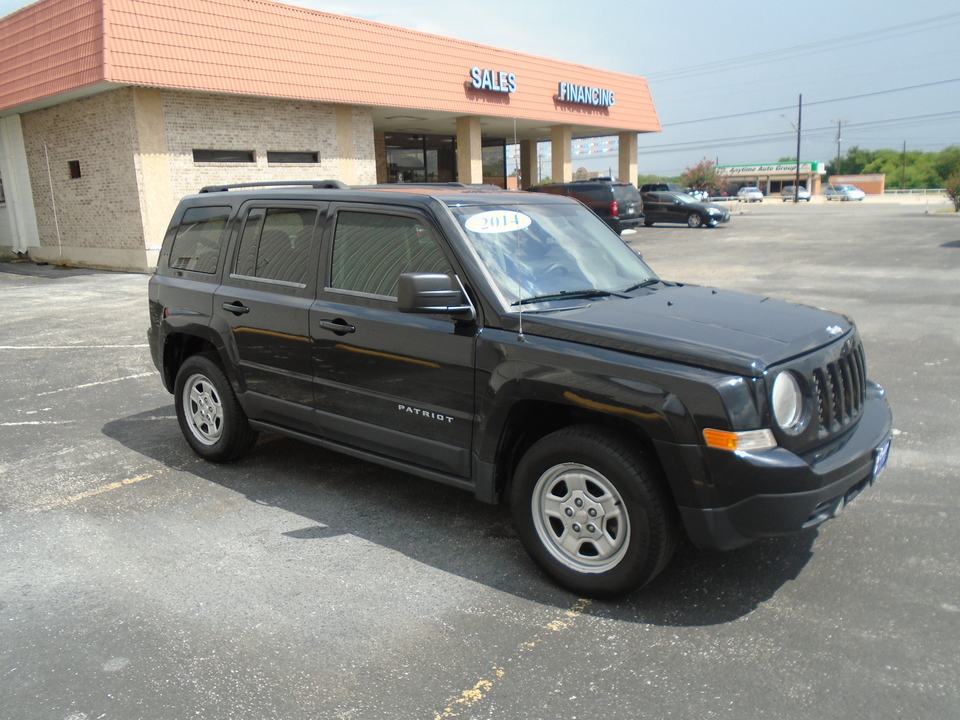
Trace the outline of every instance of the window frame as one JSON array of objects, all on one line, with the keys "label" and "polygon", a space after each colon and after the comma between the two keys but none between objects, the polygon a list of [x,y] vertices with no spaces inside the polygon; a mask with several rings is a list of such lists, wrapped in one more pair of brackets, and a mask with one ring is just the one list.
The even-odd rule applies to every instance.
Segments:
[{"label": "window frame", "polygon": [[334,263],[336,252],[336,236],[341,213],[359,213],[371,215],[400,217],[422,224],[428,228],[439,251],[446,263],[448,272],[459,279],[459,270],[443,233],[429,215],[420,209],[406,206],[387,206],[347,203],[331,204],[325,240],[324,281],[323,290],[325,294],[375,303],[396,306],[398,302],[398,297],[333,286]]},{"label": "window frame", "polygon": [[[208,148],[192,148],[192,157],[194,164],[226,164],[230,165],[243,164],[256,164],[256,150],[250,150],[228,149]],[[197,153],[222,153],[223,157],[204,159],[198,159]],[[229,159],[231,154],[235,155],[235,159]]]},{"label": "window frame", "polygon": [[[170,270],[177,272],[184,272],[197,273],[206,277],[212,277],[218,275],[222,267],[222,262],[225,246],[228,242],[234,208],[230,205],[224,204],[216,204],[212,205],[196,205],[185,208],[174,229],[170,244],[170,250],[165,262]],[[219,244],[215,268],[211,271],[200,270],[193,268],[179,266],[174,264],[175,252],[185,223],[189,222],[188,217],[191,213],[198,212],[212,213],[214,211],[223,211],[216,215],[212,215],[208,220],[217,217],[225,217],[223,226],[220,230]]]},{"label": "window frame", "polygon": [[[305,290],[312,285],[314,278],[310,273],[315,267],[316,247],[319,243],[323,233],[322,227],[326,211],[325,204],[290,202],[261,200],[255,200],[243,204],[238,213],[233,236],[234,245],[231,252],[228,277],[233,280],[300,290]],[[308,271],[304,283],[241,273],[237,272],[243,238],[251,213],[261,209],[263,213],[257,238],[257,257],[258,259],[267,218],[271,211],[313,211],[315,215],[311,244],[308,255]]]}]

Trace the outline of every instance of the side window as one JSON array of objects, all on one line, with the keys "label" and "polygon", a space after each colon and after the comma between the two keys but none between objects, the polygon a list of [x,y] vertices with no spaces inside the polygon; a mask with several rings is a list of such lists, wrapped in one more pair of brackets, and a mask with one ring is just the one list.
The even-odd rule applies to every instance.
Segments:
[{"label": "side window", "polygon": [[596,202],[610,201],[610,192],[606,186],[587,185],[581,188],[577,188],[576,193]]},{"label": "side window", "polygon": [[302,285],[306,284],[310,252],[318,210],[307,208],[252,208],[247,214],[241,235],[234,274],[245,277],[278,281]]},{"label": "side window", "polygon": [[405,272],[427,272],[452,273],[452,269],[443,254],[433,232],[426,223],[411,217],[364,212],[342,211],[338,214],[333,246],[332,275],[331,284],[334,288],[367,294],[396,298],[399,275]]},{"label": "side window", "polygon": [[217,271],[221,245],[226,225],[231,211],[231,207],[199,207],[186,210],[176,233],[168,262],[171,268],[211,274]]}]

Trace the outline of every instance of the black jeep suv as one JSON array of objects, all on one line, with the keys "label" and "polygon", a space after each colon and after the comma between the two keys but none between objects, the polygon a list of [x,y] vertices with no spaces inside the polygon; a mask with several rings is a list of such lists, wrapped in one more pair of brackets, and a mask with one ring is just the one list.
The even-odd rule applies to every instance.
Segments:
[{"label": "black jeep suv", "polygon": [[535,560],[562,585],[580,594],[609,598],[648,583],[666,565],[682,530],[696,546],[729,549],[759,538],[804,530],[835,516],[882,472],[889,447],[892,417],[881,388],[869,381],[859,331],[848,317],[795,304],[662,280],[592,212],[567,197],[447,186],[352,189],[330,181],[277,187],[210,187],[182,200],[172,219],[149,290],[149,345],[188,444],[204,459],[221,462],[236,460],[252,447],[259,431],[277,433],[465,489],[484,502],[509,499],[522,542]]}]

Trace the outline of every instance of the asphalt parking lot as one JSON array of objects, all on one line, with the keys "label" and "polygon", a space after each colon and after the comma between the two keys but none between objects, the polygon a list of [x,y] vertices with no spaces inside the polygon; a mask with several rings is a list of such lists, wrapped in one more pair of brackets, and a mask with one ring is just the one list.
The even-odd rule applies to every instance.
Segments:
[{"label": "asphalt parking lot", "polygon": [[766,202],[735,210],[731,222],[714,230],[655,225],[624,236],[664,278],[759,293],[845,312],[857,320],[865,345],[870,377],[887,388],[897,433],[888,470],[841,517],[815,530],[717,555],[682,546],[669,567],[651,586],[619,602],[587,602],[558,589],[534,568],[512,530],[507,508],[481,505],[459,491],[284,439],[265,438],[244,461],[223,467],[203,462],[189,451],[148,353],[146,276],[0,263],[0,718],[13,720],[457,718],[960,718],[960,216],[933,213],[946,203],[785,204]]}]

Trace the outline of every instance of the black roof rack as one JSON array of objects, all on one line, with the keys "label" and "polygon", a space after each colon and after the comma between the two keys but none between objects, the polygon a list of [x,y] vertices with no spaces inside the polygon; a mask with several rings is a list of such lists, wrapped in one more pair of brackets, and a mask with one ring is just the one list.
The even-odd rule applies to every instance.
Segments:
[{"label": "black roof rack", "polygon": [[321,181],[279,181],[257,182],[235,184],[213,185],[202,187],[199,192],[203,193],[222,192],[236,189],[266,187],[309,187],[315,189],[349,189],[350,186],[338,180],[325,180]]}]

